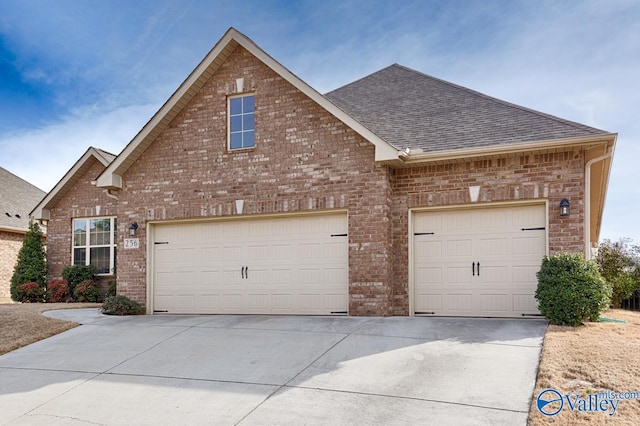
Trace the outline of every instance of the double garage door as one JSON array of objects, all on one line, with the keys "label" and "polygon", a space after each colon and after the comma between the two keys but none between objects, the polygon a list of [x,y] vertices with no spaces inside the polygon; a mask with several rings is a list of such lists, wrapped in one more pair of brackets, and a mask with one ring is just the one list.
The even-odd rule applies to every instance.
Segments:
[{"label": "double garage door", "polygon": [[502,317],[519,317],[538,314],[537,303],[534,296],[537,285],[536,273],[546,252],[546,208],[544,204],[512,207],[466,209],[450,211],[434,211],[418,213],[413,215],[414,305],[416,315]]},{"label": "double garage door", "polygon": [[192,222],[154,225],[152,242],[153,258],[153,307],[155,312],[230,314],[346,314],[348,309],[348,289],[347,214],[207,222]]}]

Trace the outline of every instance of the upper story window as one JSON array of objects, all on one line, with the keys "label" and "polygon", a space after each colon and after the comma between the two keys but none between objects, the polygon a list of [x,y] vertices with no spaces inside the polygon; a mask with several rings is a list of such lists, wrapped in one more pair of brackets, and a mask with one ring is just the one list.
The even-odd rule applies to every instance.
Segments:
[{"label": "upper story window", "polygon": [[246,95],[242,96],[229,98],[228,113],[229,145],[229,149],[233,150],[238,149],[251,148],[255,146],[254,127],[255,95]]},{"label": "upper story window", "polygon": [[106,275],[115,273],[116,263],[116,239],[117,219],[114,217],[104,217],[100,218],[86,218],[73,220],[73,242],[72,255],[73,265],[95,265],[98,274]]}]

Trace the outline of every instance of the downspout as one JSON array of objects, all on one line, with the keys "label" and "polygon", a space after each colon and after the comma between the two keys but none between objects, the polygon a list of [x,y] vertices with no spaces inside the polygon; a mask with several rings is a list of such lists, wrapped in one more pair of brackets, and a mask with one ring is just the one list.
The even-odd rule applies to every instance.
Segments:
[{"label": "downspout", "polygon": [[585,252],[585,259],[589,260],[591,257],[590,224],[591,220],[590,198],[591,174],[591,166],[596,163],[611,158],[612,156],[612,147],[607,147],[607,153],[588,161],[585,166],[585,209],[584,220]]}]

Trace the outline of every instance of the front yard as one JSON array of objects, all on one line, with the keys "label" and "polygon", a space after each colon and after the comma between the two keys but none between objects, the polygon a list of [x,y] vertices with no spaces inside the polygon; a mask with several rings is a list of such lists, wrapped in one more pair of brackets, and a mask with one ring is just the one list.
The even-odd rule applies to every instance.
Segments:
[{"label": "front yard", "polygon": [[26,303],[24,304],[0,304],[0,355],[78,326],[79,324],[47,317],[41,312],[58,309],[64,309],[98,307],[102,305],[93,303]]},{"label": "front yard", "polygon": [[589,323],[576,328],[550,325],[545,336],[535,391],[533,395],[528,424],[534,426],[553,424],[626,425],[633,426],[640,425],[640,400],[636,399],[620,401],[615,414],[611,416],[602,412],[583,412],[571,411],[567,403],[560,413],[553,417],[546,417],[540,414],[536,407],[536,398],[542,390],[549,388],[559,391],[563,395],[567,393],[585,395],[602,391],[630,392],[640,392],[640,312],[635,312],[620,310],[610,310],[604,313],[604,317],[626,321],[626,323],[606,322]]}]

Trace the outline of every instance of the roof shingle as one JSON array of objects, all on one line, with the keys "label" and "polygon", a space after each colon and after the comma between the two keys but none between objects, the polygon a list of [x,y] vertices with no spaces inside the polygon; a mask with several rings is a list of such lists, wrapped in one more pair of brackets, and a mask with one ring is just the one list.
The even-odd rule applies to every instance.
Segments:
[{"label": "roof shingle", "polygon": [[395,64],[326,94],[327,98],[379,136],[400,149],[411,148],[420,148],[427,152],[483,147],[497,145],[509,145],[528,142],[587,136],[608,133],[604,131],[512,104],[424,74],[400,65]]},{"label": "roof shingle", "polygon": [[46,194],[45,192],[8,171],[0,166],[0,228],[9,228],[29,230],[29,213],[33,208]]}]

